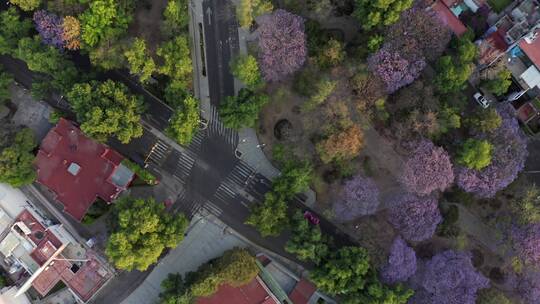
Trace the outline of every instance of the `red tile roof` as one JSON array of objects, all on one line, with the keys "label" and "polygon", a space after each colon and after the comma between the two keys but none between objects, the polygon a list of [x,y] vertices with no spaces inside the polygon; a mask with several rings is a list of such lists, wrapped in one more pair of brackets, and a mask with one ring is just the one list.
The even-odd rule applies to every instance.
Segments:
[{"label": "red tile roof", "polygon": [[520,49],[524,52],[533,63],[536,67],[540,69],[540,39],[537,38],[530,44],[525,41],[525,39],[522,39],[519,44]]},{"label": "red tile roof", "polygon": [[256,278],[248,284],[244,286],[236,288],[229,285],[222,285],[215,294],[209,297],[199,298],[197,300],[197,304],[279,304],[269,293],[266,287],[262,285],[263,283]]},{"label": "red tile roof", "polygon": [[430,7],[435,11],[438,18],[452,30],[455,35],[459,37],[464,34],[467,30],[464,24],[460,21],[458,17],[454,15],[450,9],[442,2],[442,1],[438,0]]},{"label": "red tile roof", "polygon": [[[50,131],[42,142],[35,164],[37,168],[37,181],[46,186],[55,193],[57,198],[64,206],[64,210],[76,219],[80,221],[97,197],[109,202],[116,198],[123,188],[112,183],[110,178],[117,168],[123,158],[121,155],[106,146],[86,137],[83,133],[68,120],[61,119],[55,128]],[[76,164],[79,168],[75,175],[67,171],[71,164]]]},{"label": "red tile roof", "polygon": [[292,292],[289,295],[289,299],[295,304],[307,304],[312,295],[314,294],[317,289],[315,285],[308,281],[302,278],[296,285]]}]

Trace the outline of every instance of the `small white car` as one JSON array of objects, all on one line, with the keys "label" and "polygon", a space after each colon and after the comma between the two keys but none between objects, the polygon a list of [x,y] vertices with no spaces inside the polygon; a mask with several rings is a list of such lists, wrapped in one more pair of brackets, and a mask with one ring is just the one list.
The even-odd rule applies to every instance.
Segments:
[{"label": "small white car", "polygon": [[478,92],[473,95],[474,98],[477,102],[482,108],[488,108],[490,104],[490,101],[485,98],[481,93]]}]

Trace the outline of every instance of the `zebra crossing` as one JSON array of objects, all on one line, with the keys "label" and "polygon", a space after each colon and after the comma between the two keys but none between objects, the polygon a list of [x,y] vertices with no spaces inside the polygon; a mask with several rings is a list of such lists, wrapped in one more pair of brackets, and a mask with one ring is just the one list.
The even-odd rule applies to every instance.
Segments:
[{"label": "zebra crossing", "polygon": [[212,106],[212,114],[208,126],[208,131],[209,135],[214,136],[220,136],[228,143],[230,147],[234,150],[238,144],[238,134],[236,130],[227,128],[222,123],[219,118],[219,114],[216,107]]},{"label": "zebra crossing", "polygon": [[159,167],[163,164],[169,155],[173,150],[171,146],[159,139],[158,139],[154,145],[152,147],[145,160],[145,164],[152,163]]},{"label": "zebra crossing", "polygon": [[175,179],[182,184],[185,184],[196,161],[196,156],[189,151],[179,152],[181,151],[174,150],[169,157],[162,167],[164,171],[170,174]]},{"label": "zebra crossing", "polygon": [[214,194],[214,197],[222,202],[227,203],[234,199],[238,199],[238,197],[242,191],[246,189],[257,173],[253,169],[243,162],[239,162],[229,174],[222,182]]}]

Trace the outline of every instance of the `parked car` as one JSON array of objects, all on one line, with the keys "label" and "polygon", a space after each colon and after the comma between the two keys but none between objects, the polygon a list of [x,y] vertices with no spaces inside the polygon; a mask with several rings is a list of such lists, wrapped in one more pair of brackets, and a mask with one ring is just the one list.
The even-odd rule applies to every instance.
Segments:
[{"label": "parked car", "polygon": [[305,211],[304,216],[304,218],[308,220],[311,224],[316,225],[318,225],[320,221],[320,219],[312,213],[309,211]]},{"label": "parked car", "polygon": [[473,96],[477,103],[483,108],[488,108],[490,104],[490,101],[485,98],[481,93],[478,92],[473,95]]}]

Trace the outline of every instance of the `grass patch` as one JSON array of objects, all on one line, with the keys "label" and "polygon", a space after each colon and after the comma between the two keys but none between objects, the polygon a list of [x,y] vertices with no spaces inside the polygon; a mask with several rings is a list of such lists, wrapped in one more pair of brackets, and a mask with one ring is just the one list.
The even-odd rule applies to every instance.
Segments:
[{"label": "grass patch", "polygon": [[495,12],[499,13],[505,9],[508,5],[512,3],[512,0],[488,0],[488,2],[491,7]]},{"label": "grass patch", "polygon": [[122,162],[122,164],[123,164],[131,170],[142,180],[147,184],[150,185],[155,185],[159,182],[157,182],[157,178],[151,173],[137,164],[126,159],[125,158]]}]

